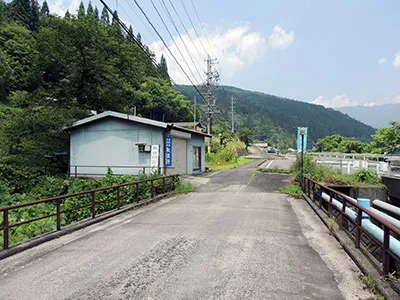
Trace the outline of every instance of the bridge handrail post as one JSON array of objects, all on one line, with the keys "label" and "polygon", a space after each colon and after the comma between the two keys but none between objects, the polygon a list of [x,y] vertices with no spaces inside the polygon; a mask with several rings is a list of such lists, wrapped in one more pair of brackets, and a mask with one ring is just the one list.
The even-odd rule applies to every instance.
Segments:
[{"label": "bridge handrail post", "polygon": [[361,235],[362,217],[362,212],[359,208],[358,211],[356,219],[356,231],[355,244],[355,248],[358,249],[360,248],[361,240]]},{"label": "bridge handrail post", "polygon": [[61,215],[60,217],[61,212],[60,203],[61,205],[60,201],[61,203],[60,199],[57,199],[56,202],[56,223],[57,231],[61,230]]},{"label": "bridge handrail post", "polygon": [[383,270],[383,275],[385,275],[389,274],[390,268],[390,256],[389,252],[390,246],[390,229],[386,226],[384,224],[383,229],[384,233],[383,248],[383,266],[382,264]]},{"label": "bridge handrail post", "polygon": [[136,202],[139,202],[140,199],[138,198],[140,197],[139,192],[139,183],[136,183]]},{"label": "bridge handrail post", "polygon": [[319,202],[319,208],[322,209],[322,199],[323,201],[322,196],[322,189],[320,185],[319,186],[319,192],[318,190],[319,198],[318,196],[319,200],[318,198]]},{"label": "bridge handrail post", "polygon": [[163,177],[162,180],[162,191],[164,195],[165,192],[165,177]]},{"label": "bridge handrail post", "polygon": [[347,203],[347,200],[344,198],[343,200],[341,212],[340,216],[339,225],[339,230],[343,230],[344,221],[345,215],[345,211]]},{"label": "bridge handrail post", "polygon": [[8,249],[9,247],[9,221],[8,210],[4,210],[3,213],[3,249]]},{"label": "bridge handrail post", "polygon": [[119,211],[120,207],[120,186],[118,186],[116,187],[117,191],[117,208]]},{"label": "bridge handrail post", "polygon": [[92,218],[95,218],[96,213],[95,208],[95,193],[93,190],[91,193],[91,208]]}]

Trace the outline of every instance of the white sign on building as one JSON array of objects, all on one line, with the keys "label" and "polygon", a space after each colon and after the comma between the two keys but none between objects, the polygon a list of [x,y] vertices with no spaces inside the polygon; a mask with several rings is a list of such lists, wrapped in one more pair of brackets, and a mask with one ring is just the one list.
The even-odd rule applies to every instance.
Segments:
[{"label": "white sign on building", "polygon": [[157,172],[159,167],[159,145],[151,145],[151,167],[153,172]]}]

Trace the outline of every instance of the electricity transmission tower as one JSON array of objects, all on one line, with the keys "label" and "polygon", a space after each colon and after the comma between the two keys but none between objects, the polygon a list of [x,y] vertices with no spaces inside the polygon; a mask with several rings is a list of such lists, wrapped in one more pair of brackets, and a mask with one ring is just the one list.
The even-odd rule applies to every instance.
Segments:
[{"label": "electricity transmission tower", "polygon": [[[213,67],[213,65],[217,64],[217,60],[211,58],[209,54],[206,61],[207,62],[206,83],[206,104],[207,126],[207,133],[212,135],[212,126],[213,116],[215,112],[215,108],[216,98],[214,92],[218,85],[219,75],[217,71]],[[210,154],[211,147],[210,142],[210,138],[208,144],[208,151]]]}]

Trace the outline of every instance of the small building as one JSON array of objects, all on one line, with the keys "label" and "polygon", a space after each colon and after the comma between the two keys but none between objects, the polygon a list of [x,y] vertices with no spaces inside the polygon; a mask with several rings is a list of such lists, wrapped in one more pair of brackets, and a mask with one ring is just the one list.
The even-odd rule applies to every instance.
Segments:
[{"label": "small building", "polygon": [[111,111],[107,111],[78,121],[65,130],[70,133],[70,153],[69,170],[70,176],[89,177],[104,176],[110,167],[115,175],[129,174],[134,175],[142,173],[148,174],[156,172],[162,173],[167,175],[200,173],[205,171],[205,137],[212,137],[208,134],[176,125]]}]

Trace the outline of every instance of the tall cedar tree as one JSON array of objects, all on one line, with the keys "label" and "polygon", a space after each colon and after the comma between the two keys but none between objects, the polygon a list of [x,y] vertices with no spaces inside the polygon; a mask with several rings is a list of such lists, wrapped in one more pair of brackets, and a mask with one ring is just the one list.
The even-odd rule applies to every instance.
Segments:
[{"label": "tall cedar tree", "polygon": [[159,68],[160,66],[160,74],[162,77],[163,78],[169,81],[170,79],[168,73],[168,69],[165,57],[162,54],[160,61]]},{"label": "tall cedar tree", "polygon": [[87,9],[87,15],[88,17],[92,16],[92,15],[94,12],[93,7],[91,3],[91,1],[89,1]]},{"label": "tall cedar tree", "polygon": [[94,14],[95,20],[98,21],[99,21],[99,12],[97,7],[95,7]]},{"label": "tall cedar tree", "polygon": [[129,32],[127,36],[127,38],[128,42],[134,43],[132,42],[134,42],[134,38],[133,38],[134,36],[133,29],[131,25],[129,27],[129,31],[128,29]]},{"label": "tall cedar tree", "polygon": [[48,16],[50,12],[48,5],[46,1],[44,1],[41,8],[41,14],[45,16]]},{"label": "tall cedar tree", "polygon": [[85,16],[85,8],[83,2],[81,2],[79,6],[78,13],[78,19],[83,19]]},{"label": "tall cedar tree", "polygon": [[108,10],[104,7],[103,7],[101,15],[101,22],[105,25],[109,25],[110,23]]}]

